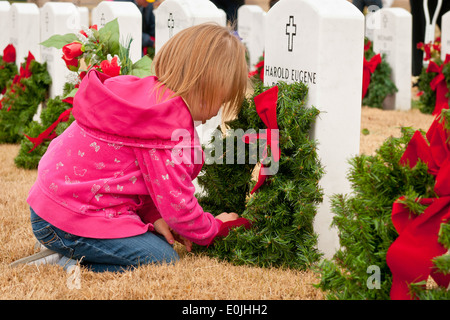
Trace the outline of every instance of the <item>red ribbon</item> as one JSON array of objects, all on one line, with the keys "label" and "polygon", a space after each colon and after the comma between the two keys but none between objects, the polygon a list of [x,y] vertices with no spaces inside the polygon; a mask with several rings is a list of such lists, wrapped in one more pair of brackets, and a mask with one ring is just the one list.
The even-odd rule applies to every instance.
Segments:
[{"label": "red ribbon", "polygon": [[389,248],[386,258],[387,263],[392,273],[393,279],[390,295],[392,300],[403,300],[414,299],[409,290],[409,284],[427,280],[430,274],[438,285],[447,287],[450,281],[450,275],[444,275],[436,272],[433,268],[432,259],[446,253],[447,249],[438,242],[438,235],[441,225],[450,219],[450,150],[447,144],[448,134],[437,118],[431,126],[426,135],[427,141],[419,131],[415,133],[408,145],[400,161],[404,165],[415,166],[419,159],[428,165],[428,172],[436,177],[434,190],[439,197],[435,198],[417,199],[418,203],[429,206],[421,215],[414,215],[401,203],[402,197],[393,204],[392,213],[392,221],[399,235]]},{"label": "red ribbon", "polygon": [[16,52],[15,47],[11,44],[9,44],[4,48],[3,53],[3,58],[4,62],[9,63],[15,63],[16,57]]},{"label": "red ribbon", "polygon": [[[31,61],[35,60],[35,58],[29,50],[25,68],[24,69],[21,65],[20,69],[20,73],[16,75],[13,79],[11,86],[11,92],[15,94],[15,89],[14,91],[13,86],[17,84],[20,88],[24,91],[26,87],[20,82],[22,79],[29,78],[31,75],[30,67]],[[12,106],[13,105],[10,105],[7,110],[9,112]]]},{"label": "red ribbon", "polygon": [[255,65],[255,70],[251,72],[248,73],[248,77],[250,78],[258,74],[258,72],[261,80],[262,81],[264,81],[264,60],[261,60],[260,62]]},{"label": "red ribbon", "polygon": [[[277,117],[276,111],[278,96],[278,87],[274,86],[258,95],[254,99],[256,110],[262,120],[267,127],[266,133],[250,134],[244,135],[242,139],[246,143],[253,143],[258,139],[266,139],[266,145],[263,152],[263,158],[262,163],[267,157],[267,148],[270,147],[274,162],[278,162],[280,158],[279,139],[278,134],[272,135],[272,130],[278,130]],[[258,180],[251,192],[252,195],[264,182],[269,175],[264,173],[268,170],[264,170],[264,164],[262,164],[259,174]]]},{"label": "red ribbon", "polygon": [[[30,137],[27,135],[24,136],[34,145],[32,149],[27,152],[30,153],[37,147],[41,144],[42,144],[44,140],[51,140],[56,137],[56,135],[53,131],[56,129],[57,125],[61,122],[65,122],[69,120],[70,114],[73,108],[71,108],[64,111],[53,124],[52,124],[36,138]],[[73,98],[69,98],[62,101],[72,104]]]},{"label": "red ribbon", "polygon": [[450,62],[450,54],[447,54],[444,63],[439,67],[434,61],[430,61],[426,72],[433,72],[438,73],[433,79],[430,83],[430,86],[433,91],[436,91],[436,99],[435,108],[432,114],[435,115],[440,115],[441,111],[449,108],[449,99],[447,95],[449,91],[446,82],[445,77],[442,72],[443,68],[446,64]]},{"label": "red ribbon", "polygon": [[381,56],[380,54],[377,54],[370,59],[368,62],[364,56],[363,73],[363,83],[362,94],[362,98],[364,98],[367,93],[368,87],[370,83],[371,79],[371,74],[373,74],[377,67],[382,61]]}]

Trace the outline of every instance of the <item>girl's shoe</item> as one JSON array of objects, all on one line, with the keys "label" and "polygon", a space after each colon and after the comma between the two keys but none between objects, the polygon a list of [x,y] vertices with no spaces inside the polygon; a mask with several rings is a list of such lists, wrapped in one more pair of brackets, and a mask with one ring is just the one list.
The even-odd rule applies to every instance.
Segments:
[{"label": "girl's shoe", "polygon": [[23,264],[30,265],[52,264],[56,264],[61,260],[62,256],[62,255],[55,252],[49,249],[45,248],[46,249],[43,249],[39,252],[30,256],[17,260],[10,264],[11,265],[9,266],[13,268]]}]

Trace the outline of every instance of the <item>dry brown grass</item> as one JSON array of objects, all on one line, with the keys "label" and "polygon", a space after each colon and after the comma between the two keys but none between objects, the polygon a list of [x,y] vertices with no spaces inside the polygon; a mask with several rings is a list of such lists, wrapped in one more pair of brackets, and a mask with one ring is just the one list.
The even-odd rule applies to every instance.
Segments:
[{"label": "dry brown grass", "polygon": [[[176,247],[182,259],[174,265],[148,265],[122,274],[108,273],[98,274],[82,269],[80,290],[69,285],[71,277],[58,266],[24,266],[14,269],[9,268],[9,264],[15,260],[33,253],[34,239],[29,222],[29,211],[26,202],[27,194],[36,177],[36,170],[24,170],[16,168],[13,160],[19,149],[19,145],[0,145],[0,299],[57,299],[71,300],[138,299],[194,299],[283,300],[319,300],[324,298],[323,293],[311,285],[318,282],[318,275],[311,271],[303,272],[296,270],[268,269],[245,266],[237,266],[211,258],[189,254],[180,246]],[[389,135],[398,136],[400,132],[399,126],[410,126],[427,130],[433,118],[414,110],[407,112],[385,111],[363,107],[361,128],[367,128],[371,134],[361,136],[361,152],[371,155]]]}]

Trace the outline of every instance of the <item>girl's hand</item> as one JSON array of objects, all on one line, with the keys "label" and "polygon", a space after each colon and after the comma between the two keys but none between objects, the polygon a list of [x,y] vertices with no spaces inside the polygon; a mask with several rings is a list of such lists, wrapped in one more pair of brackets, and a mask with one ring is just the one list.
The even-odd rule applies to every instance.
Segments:
[{"label": "girl's hand", "polygon": [[164,236],[166,240],[170,245],[174,244],[175,240],[179,242],[184,245],[185,245],[187,251],[190,252],[192,248],[192,242],[188,240],[181,236],[170,228],[166,222],[161,218],[154,222],[154,225],[155,231]]},{"label": "girl's hand", "polygon": [[214,217],[217,219],[218,219],[223,222],[226,222],[235,220],[239,218],[238,214],[233,212],[230,213],[224,212]]}]

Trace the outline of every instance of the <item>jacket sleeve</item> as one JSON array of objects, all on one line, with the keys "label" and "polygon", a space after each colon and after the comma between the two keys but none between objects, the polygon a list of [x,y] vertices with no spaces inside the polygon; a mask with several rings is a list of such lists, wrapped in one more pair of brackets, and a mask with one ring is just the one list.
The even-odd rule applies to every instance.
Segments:
[{"label": "jacket sleeve", "polygon": [[192,182],[191,177],[193,169],[193,165],[182,163],[178,164],[172,160],[172,149],[150,149],[136,148],[135,153],[149,193],[160,215],[172,229],[185,238],[199,245],[207,245],[211,243],[218,232],[222,222],[209,213],[203,211],[195,196],[195,188]]}]

